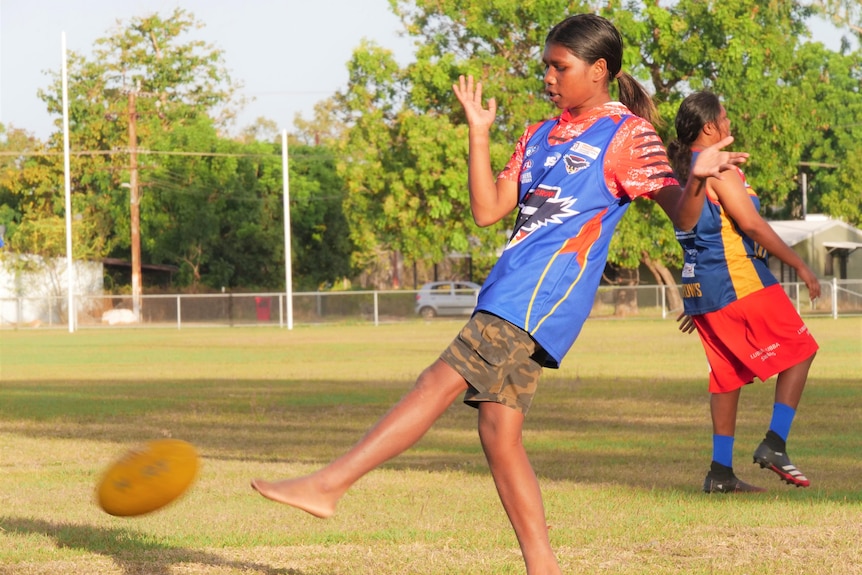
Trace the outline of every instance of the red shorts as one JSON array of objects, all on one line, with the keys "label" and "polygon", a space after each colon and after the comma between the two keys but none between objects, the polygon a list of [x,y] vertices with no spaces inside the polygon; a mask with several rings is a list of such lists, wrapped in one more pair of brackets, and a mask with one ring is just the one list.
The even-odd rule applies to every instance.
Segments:
[{"label": "red shorts", "polygon": [[709,386],[710,393],[723,393],[733,391],[753,381],[755,377],[763,381],[811,357],[819,348],[815,341],[781,286],[776,284],[747,296],[728,305],[720,310],[692,317],[705,350],[710,369]]}]

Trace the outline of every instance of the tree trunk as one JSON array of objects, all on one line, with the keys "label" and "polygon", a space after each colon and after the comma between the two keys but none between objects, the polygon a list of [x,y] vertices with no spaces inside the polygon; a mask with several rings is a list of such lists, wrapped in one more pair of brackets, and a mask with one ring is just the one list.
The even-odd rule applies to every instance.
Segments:
[{"label": "tree trunk", "polygon": [[614,302],[615,306],[614,315],[618,317],[624,317],[638,314],[637,289],[624,289],[623,286],[631,286],[635,288],[639,284],[638,269],[617,268],[617,285],[620,286],[615,292]]},{"label": "tree trunk", "polygon": [[683,303],[674,278],[669,269],[660,262],[652,259],[645,252],[641,254],[643,262],[653,274],[658,284],[666,287],[667,306],[669,312],[681,312],[683,308]]}]

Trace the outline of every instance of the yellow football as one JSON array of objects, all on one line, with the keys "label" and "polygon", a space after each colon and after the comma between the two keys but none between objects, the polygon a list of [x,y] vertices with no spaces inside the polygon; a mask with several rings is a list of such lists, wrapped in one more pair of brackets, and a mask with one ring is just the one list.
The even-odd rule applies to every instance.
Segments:
[{"label": "yellow football", "polygon": [[178,498],[189,488],[196,478],[199,468],[199,458],[194,446],[185,441],[173,439],[163,439],[151,441],[132,449],[108,467],[96,490],[96,496],[99,506],[107,513],[116,516],[134,516],[146,514],[163,507]]}]

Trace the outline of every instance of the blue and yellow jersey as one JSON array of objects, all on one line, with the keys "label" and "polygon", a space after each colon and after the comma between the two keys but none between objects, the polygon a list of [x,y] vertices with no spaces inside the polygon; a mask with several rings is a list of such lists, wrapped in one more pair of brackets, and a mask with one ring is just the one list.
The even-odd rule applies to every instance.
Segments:
[{"label": "blue and yellow jersey", "polygon": [[[726,213],[719,202],[708,194],[698,223],[689,233],[676,229],[676,237],[684,251],[684,263],[682,274],[684,305],[685,314],[698,315],[718,310],[739,299],[778,282],[769,269],[766,251],[740,230],[736,224]],[[740,169],[739,173],[755,207],[759,211],[760,203],[756,194],[748,184]],[[697,153],[691,158],[694,164]]]}]

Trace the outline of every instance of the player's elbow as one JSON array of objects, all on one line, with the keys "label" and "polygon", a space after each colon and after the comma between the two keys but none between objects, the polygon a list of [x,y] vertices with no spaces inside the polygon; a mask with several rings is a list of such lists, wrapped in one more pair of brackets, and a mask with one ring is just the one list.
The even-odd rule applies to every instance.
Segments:
[{"label": "player's elbow", "polygon": [[500,219],[495,219],[484,214],[473,212],[473,219],[477,226],[482,227],[487,227],[496,223]]},{"label": "player's elbow", "polygon": [[663,205],[664,211],[676,229],[684,231],[691,231],[697,224],[701,215],[699,210],[687,209],[683,204],[677,204],[670,207]]},{"label": "player's elbow", "polygon": [[487,227],[496,223],[506,215],[505,213],[499,213],[498,211],[487,206],[483,207],[473,205],[471,210],[473,217],[473,219],[477,226],[482,227]]},{"label": "player's elbow", "polygon": [[741,218],[737,218],[734,220],[739,230],[747,236],[757,241],[762,238],[765,232],[764,227],[768,228],[768,224],[758,216],[757,217]]},{"label": "player's elbow", "polygon": [[671,219],[675,228],[684,231],[690,231],[695,227],[699,219],[699,214],[695,215],[687,215],[678,213],[673,217]]}]

